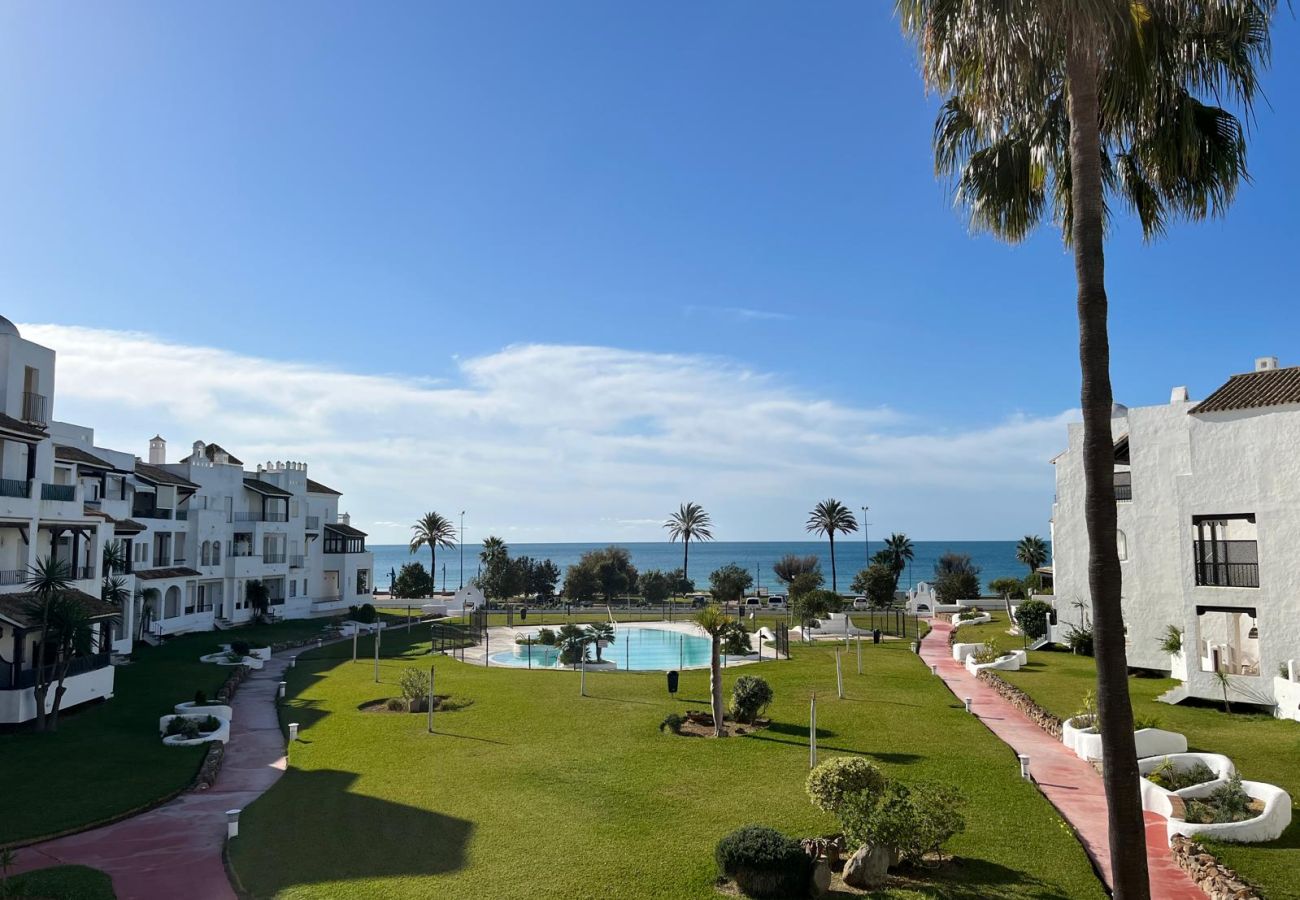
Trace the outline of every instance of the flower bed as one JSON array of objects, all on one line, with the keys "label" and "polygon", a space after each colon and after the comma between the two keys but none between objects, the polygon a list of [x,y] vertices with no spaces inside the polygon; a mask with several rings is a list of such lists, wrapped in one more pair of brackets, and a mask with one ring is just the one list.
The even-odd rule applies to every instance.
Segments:
[{"label": "flower bed", "polygon": [[975,662],[975,655],[968,655],[964,660],[965,667],[970,674],[977,676],[980,671],[991,670],[1017,671],[1028,662],[1027,654],[1022,650],[1007,652],[992,662],[981,663]]},{"label": "flower bed", "polygon": [[[1140,783],[1143,807],[1166,818],[1170,817],[1174,809],[1174,798],[1191,798],[1203,796],[1215,789],[1227,784],[1236,771],[1231,759],[1220,754],[1200,753],[1178,753],[1145,758],[1139,761],[1139,771],[1142,776]],[[1193,783],[1183,784],[1198,766],[1205,768],[1207,777]],[[1169,779],[1149,777],[1171,769],[1176,777]]]},{"label": "flower bed", "polygon": [[197,704],[193,701],[175,704],[174,710],[177,715],[211,715],[229,721],[233,721],[233,710],[231,706],[219,703]]},{"label": "flower bed", "polygon": [[[210,716],[206,713],[193,713],[181,715],[166,715],[159,718],[159,731],[164,743],[169,746],[196,746],[204,744],[210,741],[218,741],[224,744],[230,740],[230,721],[216,716]],[[214,730],[200,733],[197,737],[189,737],[179,734],[168,734],[172,721],[180,718],[202,721],[210,718],[215,720],[218,724]]]},{"label": "flower bed", "polygon": [[[1083,760],[1100,760],[1103,755],[1101,734],[1083,717],[1077,716],[1065,721],[1062,728],[1062,742]],[[1186,753],[1188,744],[1184,735],[1156,728],[1144,728],[1133,732],[1138,758]]]},{"label": "flower bed", "polygon": [[[1171,842],[1174,835],[1197,836],[1224,841],[1247,843],[1272,841],[1280,837],[1290,824],[1292,816],[1292,801],[1288,793],[1275,785],[1243,780],[1239,785],[1252,802],[1251,810],[1255,815],[1238,821],[1204,822],[1187,821],[1191,805],[1199,801],[1194,799],[1189,802],[1180,797],[1166,823]],[[1212,791],[1203,791],[1199,796],[1209,798]],[[1222,786],[1214,791],[1223,791]]]},{"label": "flower bed", "polygon": [[984,642],[970,643],[959,643],[951,643],[953,659],[959,662],[963,662],[970,656],[983,650],[985,646]]}]

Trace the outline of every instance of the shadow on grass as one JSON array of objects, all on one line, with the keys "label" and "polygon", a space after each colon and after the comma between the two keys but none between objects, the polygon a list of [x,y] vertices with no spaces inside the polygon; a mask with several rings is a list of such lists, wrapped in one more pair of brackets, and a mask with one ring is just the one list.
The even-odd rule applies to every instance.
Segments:
[{"label": "shadow on grass", "polygon": [[[808,737],[808,725],[778,722],[773,722],[764,730],[770,734],[775,734]],[[830,737],[835,737],[837,732],[818,727],[816,731],[817,738]]]},{"label": "shadow on grass", "polygon": [[[240,879],[253,896],[271,896],[298,885],[373,878],[439,875],[456,871],[467,865],[466,848],[475,825],[469,821],[353,792],[357,774],[334,770],[306,771],[290,767],[275,788],[251,813],[246,841],[238,843],[232,861]],[[281,827],[277,823],[288,822],[294,810],[311,810],[310,819],[329,826]]]},{"label": "shadow on grass", "polygon": [[886,891],[865,894],[841,890],[832,891],[826,896],[842,898],[883,898],[896,896],[906,890],[906,895],[945,900],[986,900],[991,897],[1004,896],[1004,888],[1015,888],[1014,896],[1031,896],[1040,900],[1070,900],[1070,895],[1061,891],[1057,886],[1026,875],[1022,872],[984,860],[957,857],[933,869],[917,868],[891,872]]}]

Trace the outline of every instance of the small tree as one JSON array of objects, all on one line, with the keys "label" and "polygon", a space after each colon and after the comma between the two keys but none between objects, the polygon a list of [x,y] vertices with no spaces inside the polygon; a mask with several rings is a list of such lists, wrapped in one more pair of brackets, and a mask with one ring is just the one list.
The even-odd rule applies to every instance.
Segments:
[{"label": "small tree", "polygon": [[50,730],[46,702],[50,685],[51,667],[47,664],[46,651],[51,642],[51,623],[56,603],[71,589],[71,570],[67,563],[52,557],[45,557],[32,566],[27,579],[27,584],[34,597],[27,607],[28,614],[38,622],[39,637],[35,646],[34,667],[35,676],[34,697],[36,708],[36,719],[35,730],[39,732]]},{"label": "small tree", "polygon": [[595,649],[597,663],[602,661],[602,642],[613,644],[616,639],[615,628],[608,622],[598,622],[588,626],[586,636],[588,641]]},{"label": "small tree", "polygon": [[733,686],[731,705],[731,713],[738,722],[752,723],[762,714],[773,699],[773,692],[769,684],[762,677],[743,675],[738,678]]},{"label": "small tree", "polygon": [[829,591],[815,590],[795,596],[791,602],[791,610],[794,617],[805,631],[810,628],[817,627],[821,619],[826,618],[831,612],[836,611],[841,604],[839,596]]},{"label": "small tree", "polygon": [[1022,580],[1012,577],[1003,577],[989,581],[989,590],[996,596],[1014,599],[1022,599],[1025,595],[1025,584]]},{"label": "small tree", "polygon": [[727,615],[719,605],[715,603],[699,610],[692,619],[711,639],[710,685],[711,701],[711,710],[714,721],[715,737],[725,737],[721,665],[721,642],[730,626],[736,621]]},{"label": "small tree", "polygon": [[587,651],[590,641],[590,636],[586,629],[580,626],[571,624],[566,624],[560,627],[556,639],[556,644],[560,650],[559,662],[565,665],[576,665],[580,662],[590,659]]},{"label": "small tree", "polygon": [[820,563],[817,555],[786,554],[774,563],[773,571],[778,580],[788,586],[799,576],[807,573],[820,572]]},{"label": "small tree", "polygon": [[734,563],[729,563],[713,571],[710,575],[710,591],[714,600],[722,604],[739,603],[743,598],[745,593],[753,583],[753,578],[750,572]]},{"label": "small tree", "polygon": [[246,583],[246,601],[252,608],[257,618],[264,617],[269,608],[270,600],[269,588],[260,580],[252,580]]},{"label": "small tree", "polygon": [[1022,602],[1017,606],[1015,615],[1017,623],[1022,633],[1031,639],[1035,640],[1046,635],[1048,630],[1048,623],[1051,607],[1043,601],[1030,599]]},{"label": "small tree", "polygon": [[812,571],[800,573],[793,578],[789,584],[789,592],[792,603],[798,597],[807,593],[820,590],[824,583],[824,578],[819,568]]},{"label": "small tree", "polygon": [[564,593],[567,598],[574,602],[592,602],[600,588],[600,583],[592,568],[582,563],[569,566],[565,576]]},{"label": "small tree", "polygon": [[969,555],[947,552],[936,563],[934,571],[934,589],[939,602],[947,604],[955,603],[961,600],[978,598],[980,594],[979,567],[975,565]]},{"label": "small tree", "polygon": [[433,581],[430,575],[419,562],[411,562],[403,565],[391,586],[391,593],[394,599],[414,599],[427,597],[431,595],[433,588]]},{"label": "small tree", "polygon": [[865,595],[874,607],[880,609],[893,605],[896,576],[891,566],[878,562],[874,562],[854,577],[851,588],[854,592]]},{"label": "small tree", "polygon": [[548,600],[554,596],[561,574],[557,565],[551,559],[545,559],[535,564],[529,569],[527,581],[526,591],[534,595],[540,600]]},{"label": "small tree", "polygon": [[135,640],[142,640],[144,635],[148,632],[155,614],[160,597],[159,591],[155,588],[137,588],[134,596],[136,612],[137,632]]},{"label": "small tree", "polygon": [[663,603],[672,595],[673,585],[672,578],[667,574],[659,570],[650,570],[640,575],[639,580],[642,597],[649,603],[655,605]]}]

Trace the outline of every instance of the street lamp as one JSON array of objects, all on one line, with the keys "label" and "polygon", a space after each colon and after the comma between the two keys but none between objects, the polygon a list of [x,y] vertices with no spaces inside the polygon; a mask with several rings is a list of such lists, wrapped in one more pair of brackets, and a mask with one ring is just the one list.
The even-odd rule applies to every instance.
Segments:
[{"label": "street lamp", "polygon": [[463,589],[463,578],[464,568],[463,564],[464,542],[464,521],[465,511],[461,511],[460,516],[460,529],[459,533],[460,555],[460,570],[458,590]]},{"label": "street lamp", "polygon": [[861,509],[863,513],[864,549],[864,565],[870,566],[869,535],[869,524],[867,521],[867,515],[869,507],[864,505]]}]

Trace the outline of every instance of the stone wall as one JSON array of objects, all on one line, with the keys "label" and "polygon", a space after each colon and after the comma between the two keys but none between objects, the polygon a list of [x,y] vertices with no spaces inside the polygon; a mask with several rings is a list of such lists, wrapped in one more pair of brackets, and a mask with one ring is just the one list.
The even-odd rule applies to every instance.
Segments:
[{"label": "stone wall", "polygon": [[215,783],[223,761],[225,745],[222,741],[210,741],[207,746],[207,751],[191,788],[194,791],[203,791],[212,787]]},{"label": "stone wall", "polygon": [[229,705],[240,683],[247,678],[250,670],[246,665],[233,666],[231,673],[218,691],[216,697],[216,702],[222,704]]},{"label": "stone wall", "polygon": [[1224,866],[1200,844],[1182,835],[1174,835],[1171,848],[1175,862],[1182,868],[1211,900],[1262,900],[1259,892],[1233,870]]},{"label": "stone wall", "polygon": [[1062,736],[1062,721],[1037,703],[1027,693],[1011,684],[991,670],[985,669],[979,671],[977,678],[990,684],[1000,695],[1041,728],[1059,741]]}]

